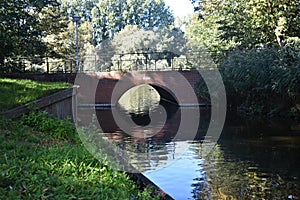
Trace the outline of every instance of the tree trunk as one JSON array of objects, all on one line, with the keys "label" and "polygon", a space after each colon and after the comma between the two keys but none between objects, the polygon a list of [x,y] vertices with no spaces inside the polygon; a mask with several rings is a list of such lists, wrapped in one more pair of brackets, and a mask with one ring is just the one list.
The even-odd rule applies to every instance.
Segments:
[{"label": "tree trunk", "polygon": [[280,47],[284,46],[283,35],[275,34],[276,35],[277,43],[278,43]]}]

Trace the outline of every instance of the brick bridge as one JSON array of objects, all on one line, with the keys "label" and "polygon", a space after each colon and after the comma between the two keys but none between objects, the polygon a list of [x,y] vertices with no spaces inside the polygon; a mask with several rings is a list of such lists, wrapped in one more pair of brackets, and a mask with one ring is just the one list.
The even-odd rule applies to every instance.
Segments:
[{"label": "brick bridge", "polygon": [[89,104],[93,105],[96,104],[104,106],[116,105],[119,99],[126,91],[135,86],[143,84],[147,84],[153,87],[160,95],[162,100],[170,101],[181,106],[200,105],[206,105],[210,103],[203,99],[196,97],[194,89],[196,82],[203,81],[198,71],[194,70],[195,71],[136,71],[124,73],[120,72],[94,72],[78,74],[64,74],[60,73],[54,74],[8,74],[4,77],[13,78],[23,78],[41,81],[63,81],[73,83],[80,86],[78,92],[78,96],[79,104]]},{"label": "brick bridge", "polygon": [[159,94],[162,100],[167,101],[182,106],[207,105],[209,102],[197,97],[194,89],[196,83],[202,80],[201,75],[196,71],[135,71],[133,72],[128,72],[124,73],[120,72],[96,72],[81,74],[77,74],[74,84],[80,86],[78,90],[78,100],[79,105],[88,105],[109,106],[113,106],[117,104],[121,96],[132,87],[143,84],[147,84],[153,87]]}]

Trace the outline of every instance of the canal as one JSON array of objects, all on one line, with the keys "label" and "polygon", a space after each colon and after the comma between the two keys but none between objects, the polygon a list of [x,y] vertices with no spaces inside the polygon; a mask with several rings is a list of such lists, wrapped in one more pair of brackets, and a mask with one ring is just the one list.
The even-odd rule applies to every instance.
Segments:
[{"label": "canal", "polygon": [[[124,151],[129,152],[131,164],[171,196],[175,199],[294,199],[300,199],[300,124],[287,120],[245,120],[232,113],[228,113],[223,131],[216,143],[205,137],[210,121],[210,108],[201,108],[198,131],[193,139],[183,136],[191,134],[188,126],[183,133],[178,133],[182,112],[197,112],[200,108],[190,107],[181,108],[167,103],[160,102],[155,93],[148,95],[146,91],[153,92],[151,88],[146,87],[138,92],[134,89],[130,91],[128,96],[120,99],[118,107],[110,109],[97,109],[97,117],[104,134],[104,138],[112,142]],[[131,134],[118,127],[112,114],[115,110],[132,119],[135,125],[131,129]],[[163,105],[168,117],[164,123],[151,124],[151,113],[155,113],[159,105]],[[156,132],[148,137],[138,137],[136,136]],[[184,137],[175,137],[179,134]],[[150,100],[148,96],[154,96]]]}]

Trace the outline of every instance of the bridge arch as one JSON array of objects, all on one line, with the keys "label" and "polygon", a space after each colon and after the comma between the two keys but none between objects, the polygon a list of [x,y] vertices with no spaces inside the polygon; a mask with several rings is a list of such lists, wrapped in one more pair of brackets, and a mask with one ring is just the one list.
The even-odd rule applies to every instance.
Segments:
[{"label": "bridge arch", "polygon": [[176,97],[172,92],[173,91],[169,91],[169,89],[164,86],[159,85],[152,83],[150,84],[141,84],[135,85],[129,88],[122,88],[122,91],[118,91],[118,93],[112,100],[111,104],[113,105],[117,105],[121,98],[128,92],[132,89],[133,89],[139,86],[147,85],[154,89],[158,94],[160,99],[160,103],[165,102],[166,102],[170,103],[174,105],[178,105],[178,101]]},{"label": "bridge arch", "polygon": [[[78,115],[76,114],[79,122],[88,124],[94,120],[91,116],[97,116],[96,107],[101,106],[115,106],[121,96],[129,89],[137,85],[146,84],[150,85],[157,90],[160,95],[164,98],[168,98],[170,100],[178,102],[178,106],[191,106],[206,105],[210,102],[197,98],[194,89],[195,83],[202,80],[199,73],[194,71],[183,72],[171,71],[154,71],[152,72],[139,71],[135,72],[129,72],[125,73],[119,72],[94,72],[81,74],[77,74],[75,81],[75,85],[78,85],[76,101],[74,105],[78,105]],[[190,110],[187,108],[181,116],[186,115],[190,116]],[[100,124],[95,124],[98,126],[101,128]],[[191,123],[191,121],[187,121],[186,123]],[[189,120],[184,118],[181,120]]]},{"label": "bridge arch", "polygon": [[[136,86],[144,84],[150,85],[152,87],[158,92],[160,96],[162,101],[167,101],[177,105],[184,104],[187,98],[190,102],[190,98],[186,94],[186,85],[182,85],[184,89],[181,88],[180,81],[178,85],[178,74],[174,73],[175,74],[170,74],[170,72],[166,73],[160,73],[138,72],[132,72],[130,73],[126,73],[122,75],[122,76],[114,86],[111,97],[111,104],[116,105],[123,94],[130,89]],[[194,94],[193,88],[190,86],[189,94]],[[198,103],[196,101],[194,98],[194,103]],[[184,79],[183,76],[179,78]],[[185,80],[188,84],[187,80]]]},{"label": "bridge arch", "polygon": [[161,102],[164,101],[166,101],[173,104],[178,105],[178,101],[176,97],[172,92],[173,91],[169,91],[169,89],[162,86],[157,85],[153,84],[148,84],[151,86],[157,91],[160,96]]},{"label": "bridge arch", "polygon": [[202,80],[199,73],[191,71],[186,72],[168,71],[153,72],[149,71],[138,71],[134,72],[130,72],[124,73],[120,72],[94,73],[90,73],[79,75],[78,82],[80,86],[79,90],[80,104],[85,104],[110,105],[114,106],[122,95],[131,88],[139,85],[146,84],[152,86],[160,95],[164,99],[170,101],[179,105],[179,106],[207,104],[208,103],[196,97],[194,89],[195,83]]}]

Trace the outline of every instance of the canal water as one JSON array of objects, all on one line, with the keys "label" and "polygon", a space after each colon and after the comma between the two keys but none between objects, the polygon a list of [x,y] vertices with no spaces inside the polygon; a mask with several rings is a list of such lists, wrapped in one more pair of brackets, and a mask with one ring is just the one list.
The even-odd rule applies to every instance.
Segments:
[{"label": "canal water", "polygon": [[[137,97],[134,89],[127,98],[122,99],[117,109],[127,115],[135,122],[136,126],[131,129],[134,133],[125,133],[116,125],[111,109],[97,109],[97,117],[105,134],[105,138],[115,143],[124,150],[131,152],[131,164],[166,192],[172,197],[179,200],[190,199],[300,199],[300,124],[286,120],[271,121],[265,120],[243,120],[235,115],[228,113],[223,131],[217,143],[204,138],[210,121],[210,108],[201,108],[198,132],[193,139],[181,137],[176,138],[182,112],[193,112],[199,108],[180,108],[164,103],[163,105],[167,113],[167,119],[165,123],[156,125],[161,127],[159,132],[151,137],[135,137],[136,134],[151,132],[155,129],[154,125],[147,126],[151,121],[151,112],[155,112],[158,105],[154,100],[143,100],[145,107],[141,106],[141,101],[135,104],[131,97]],[[144,88],[141,93],[143,99],[152,96],[143,94],[146,90],[152,92],[150,88]],[[190,135],[189,127],[181,135]],[[156,96],[154,99],[159,100]]]}]

